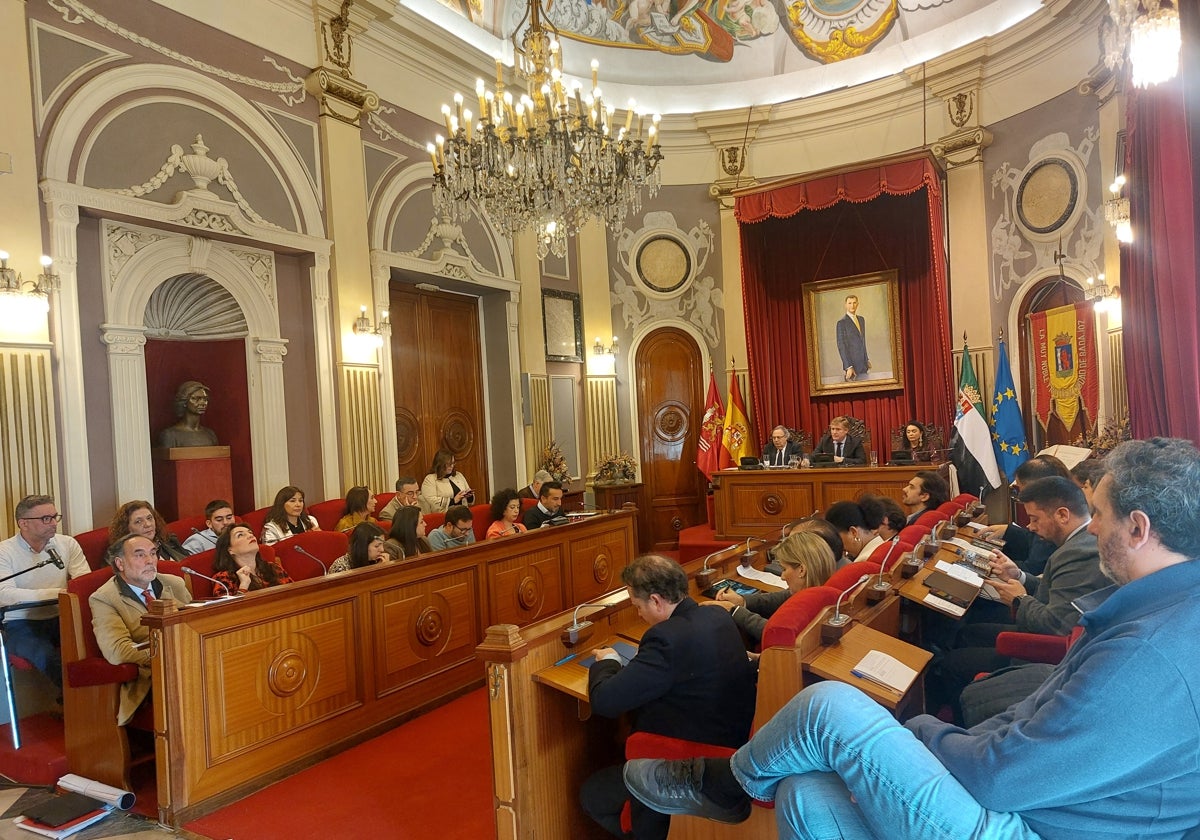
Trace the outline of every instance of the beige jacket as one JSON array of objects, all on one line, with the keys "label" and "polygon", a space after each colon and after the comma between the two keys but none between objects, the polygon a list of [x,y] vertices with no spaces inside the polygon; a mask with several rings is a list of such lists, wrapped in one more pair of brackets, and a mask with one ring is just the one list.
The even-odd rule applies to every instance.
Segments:
[{"label": "beige jacket", "polygon": [[[110,664],[134,663],[139,666],[137,679],[122,684],[117,724],[126,725],[151,690],[150,652],[148,645],[150,630],[141,624],[141,617],[148,611],[141,599],[118,575],[114,575],[89,597],[94,634],[102,654]],[[181,603],[189,603],[192,599],[184,580],[177,576],[160,573],[151,585],[157,598],[172,598]]]}]

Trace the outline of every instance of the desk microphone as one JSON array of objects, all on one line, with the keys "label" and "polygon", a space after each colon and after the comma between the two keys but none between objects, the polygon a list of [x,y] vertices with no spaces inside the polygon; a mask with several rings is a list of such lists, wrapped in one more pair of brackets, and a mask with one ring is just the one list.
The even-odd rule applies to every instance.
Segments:
[{"label": "desk microphone", "polygon": [[755,555],[751,550],[750,543],[755,540],[761,544],[766,544],[770,541],[762,538],[747,537],[745,550],[742,556],[743,560],[742,565],[749,566],[751,561]]},{"label": "desk microphone", "polygon": [[626,588],[622,586],[618,589],[613,590],[594,601],[581,603],[574,609],[572,624],[562,630],[561,639],[565,646],[570,647],[590,637],[594,623],[587,621],[579,622],[579,610],[585,607],[598,607],[609,606],[603,601]]},{"label": "desk microphone", "polygon": [[709,560],[722,553],[737,547],[737,542],[723,549],[720,549],[711,553],[704,558],[702,568],[695,576],[697,586],[700,590],[704,590],[712,586],[714,579],[717,575],[718,571],[708,567]]},{"label": "desk microphone", "polygon": [[48,546],[46,551],[52,563],[59,569],[64,569],[65,567],[64,563],[60,556],[54,548]]},{"label": "desk microphone", "polygon": [[196,570],[187,566],[182,566],[181,570],[185,573],[203,578],[225,589],[226,597],[232,596],[233,594],[225,583],[219,580],[199,572]]},{"label": "desk microphone", "polygon": [[209,541],[215,546],[217,541],[216,538],[211,537],[207,536],[204,532],[193,526],[189,528],[191,532],[194,535],[200,536],[203,540]]},{"label": "desk microphone", "polygon": [[313,554],[302,547],[298,545],[292,544],[292,549],[304,555],[318,563],[322,569],[324,574],[328,575],[328,569],[325,563]]},{"label": "desk microphone", "polygon": [[842,592],[835,604],[835,612],[821,627],[821,640],[823,644],[832,644],[840,639],[850,621],[850,615],[840,613],[840,606],[844,598],[856,590],[870,579],[871,575],[865,574],[851,586]]},{"label": "desk microphone", "polygon": [[882,561],[880,570],[877,580],[868,591],[867,596],[869,601],[874,602],[881,600],[887,592],[891,590],[891,585],[890,581],[885,581],[884,576],[887,569],[887,564],[889,559],[899,540],[899,536],[897,535],[891,539],[889,548]]}]

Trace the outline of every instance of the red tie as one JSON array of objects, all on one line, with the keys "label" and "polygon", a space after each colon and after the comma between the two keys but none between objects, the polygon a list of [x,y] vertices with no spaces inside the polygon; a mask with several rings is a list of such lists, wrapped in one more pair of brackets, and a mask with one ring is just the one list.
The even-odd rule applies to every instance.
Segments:
[{"label": "red tie", "polygon": [[147,606],[156,599],[152,590],[152,588],[148,587],[142,592],[143,598]]}]

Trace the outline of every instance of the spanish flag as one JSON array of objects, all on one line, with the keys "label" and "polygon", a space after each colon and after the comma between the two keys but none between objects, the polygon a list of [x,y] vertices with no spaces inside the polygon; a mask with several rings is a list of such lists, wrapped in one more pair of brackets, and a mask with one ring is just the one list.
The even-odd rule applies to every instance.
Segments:
[{"label": "spanish flag", "polygon": [[722,432],[722,444],[720,454],[720,468],[738,467],[741,457],[756,455],[752,439],[746,409],[736,374],[731,372],[729,405]]}]

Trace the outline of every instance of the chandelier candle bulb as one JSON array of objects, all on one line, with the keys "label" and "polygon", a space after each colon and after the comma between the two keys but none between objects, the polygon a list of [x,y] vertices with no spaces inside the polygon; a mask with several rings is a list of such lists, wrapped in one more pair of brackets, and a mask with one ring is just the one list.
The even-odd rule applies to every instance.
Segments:
[{"label": "chandelier candle bulb", "polygon": [[503,67],[502,58],[498,56],[496,59],[496,76],[497,86],[502,86],[503,82]]},{"label": "chandelier candle bulb", "polygon": [[464,118],[464,125],[467,144],[471,143],[473,139],[473,116],[474,116],[470,110],[464,110],[463,114]]},{"label": "chandelier candle bulb", "polygon": [[599,64],[598,60],[594,59],[590,63],[592,78],[592,86],[594,90],[598,85],[598,68]]},{"label": "chandelier candle bulb", "polygon": [[628,102],[626,117],[624,129],[627,134],[631,126],[633,114],[636,108],[636,104],[635,100],[631,99]]}]

